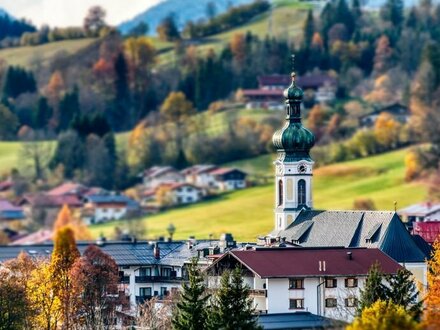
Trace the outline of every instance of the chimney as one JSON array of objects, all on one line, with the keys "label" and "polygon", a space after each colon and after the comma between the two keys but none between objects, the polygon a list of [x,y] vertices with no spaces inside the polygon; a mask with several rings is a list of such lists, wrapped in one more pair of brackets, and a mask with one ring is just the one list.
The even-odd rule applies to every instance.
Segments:
[{"label": "chimney", "polygon": [[155,243],[153,249],[153,251],[155,259],[160,259],[160,249],[157,243]]},{"label": "chimney", "polygon": [[350,251],[351,252],[347,252],[347,258],[350,260],[352,260],[352,252]]}]

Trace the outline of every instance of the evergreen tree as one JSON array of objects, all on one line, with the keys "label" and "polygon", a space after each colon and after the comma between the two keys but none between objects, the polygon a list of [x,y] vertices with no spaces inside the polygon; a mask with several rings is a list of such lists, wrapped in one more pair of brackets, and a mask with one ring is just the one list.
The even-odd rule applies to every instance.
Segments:
[{"label": "evergreen tree", "polygon": [[396,28],[400,28],[404,19],[404,4],[403,0],[387,0],[383,7],[382,7],[380,12],[382,19],[389,22]]},{"label": "evergreen tree", "polygon": [[397,274],[393,276],[390,276],[387,278],[388,282],[388,288],[387,293],[388,299],[394,303],[403,307],[415,318],[419,319],[422,312],[422,308],[423,302],[418,300],[419,293],[414,282],[413,275],[409,270],[403,268],[398,270]]},{"label": "evergreen tree", "polygon": [[214,300],[214,305],[210,317],[210,323],[212,328],[217,329],[232,330],[239,329],[243,330],[260,329],[257,322],[257,318],[255,314],[255,310],[252,305],[252,300],[249,296],[249,288],[243,282],[242,272],[240,268],[236,267],[232,272],[228,271],[224,272],[221,278],[221,285]]},{"label": "evergreen tree", "polygon": [[59,106],[59,120],[58,131],[62,131],[66,130],[69,126],[74,117],[80,113],[79,95],[79,91],[77,86],[75,86],[72,91],[65,94],[61,100]]},{"label": "evergreen tree", "polygon": [[365,308],[369,307],[378,300],[387,301],[387,287],[383,284],[384,280],[383,272],[382,274],[379,264],[375,263],[370,269],[364,287],[361,291],[359,303],[359,308],[358,313],[360,314]]},{"label": "evergreen tree", "polygon": [[177,309],[176,314],[173,318],[173,328],[177,330],[203,330],[208,328],[207,323],[208,314],[207,302],[210,296],[206,292],[206,288],[202,274],[197,265],[197,259],[193,259],[192,263],[188,266],[189,283],[184,283],[182,289],[181,298],[177,305]]},{"label": "evergreen tree", "polygon": [[18,66],[16,67],[12,66],[7,69],[3,90],[3,96],[6,98],[15,98],[21,94],[27,92],[32,93],[36,91],[36,83],[32,71],[27,71]]},{"label": "evergreen tree", "polygon": [[49,121],[52,116],[52,110],[49,105],[46,97],[41,96],[38,100],[34,123],[35,128],[39,129],[43,129],[46,128]]},{"label": "evergreen tree", "polygon": [[175,41],[180,39],[180,33],[178,29],[174,18],[173,15],[169,15],[168,17],[164,18],[157,28],[157,35],[158,33],[160,39],[166,41]]},{"label": "evergreen tree", "polygon": [[112,113],[110,117],[110,122],[114,130],[120,130],[129,127],[132,123],[129,121],[130,117],[135,117],[132,119],[136,119],[135,116],[129,116],[130,103],[130,99],[128,79],[128,66],[124,55],[121,51],[117,57],[114,64],[115,78],[114,85],[115,83],[115,93],[114,108]]},{"label": "evergreen tree", "polygon": [[314,32],[314,22],[313,13],[312,9],[310,9],[307,16],[303,29],[303,46],[304,48],[308,48],[310,47]]}]

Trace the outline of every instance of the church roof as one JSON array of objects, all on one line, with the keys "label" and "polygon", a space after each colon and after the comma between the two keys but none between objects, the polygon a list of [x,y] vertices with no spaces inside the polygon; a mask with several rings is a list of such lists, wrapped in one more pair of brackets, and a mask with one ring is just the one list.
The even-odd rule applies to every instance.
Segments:
[{"label": "church roof", "polygon": [[291,225],[284,230],[272,232],[272,236],[283,237],[286,241],[295,243],[305,247],[329,247],[334,246],[378,248],[398,262],[422,262],[429,257],[417,244],[405,227],[396,213],[387,211],[333,211],[303,210]]}]

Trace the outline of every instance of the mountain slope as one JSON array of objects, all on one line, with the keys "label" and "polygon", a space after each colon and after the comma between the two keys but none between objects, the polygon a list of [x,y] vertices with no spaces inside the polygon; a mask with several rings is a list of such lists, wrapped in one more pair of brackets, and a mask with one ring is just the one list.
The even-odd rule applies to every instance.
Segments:
[{"label": "mountain slope", "polygon": [[[426,197],[426,187],[421,184],[407,183],[404,180],[405,167],[404,163],[405,149],[384,154],[353,161],[335,164],[317,169],[314,174],[313,189],[315,208],[320,209],[352,209],[353,200],[360,197],[373,199],[377,209],[392,210],[394,201],[398,202],[398,209],[417,202]],[[173,210],[156,215],[148,216],[143,219],[147,232],[148,237],[166,236],[166,227],[172,222],[177,228],[174,238],[179,239],[186,239],[190,235],[195,235],[197,239],[207,238],[212,233],[214,237],[218,237],[223,232],[231,232],[238,241],[255,241],[255,237],[266,234],[271,231],[273,226],[274,188],[272,184],[265,185],[225,194],[215,199],[191,206]],[[258,163],[254,168],[268,176],[272,176],[271,156],[263,156],[252,160],[247,160],[235,163],[249,169],[254,162]],[[97,236],[102,233],[108,236],[112,235],[116,226],[124,227],[124,223],[116,222],[91,227],[93,234]]]},{"label": "mountain slope", "polygon": [[235,6],[252,2],[254,0],[218,0],[214,1],[210,0],[165,0],[134,17],[133,19],[122,23],[118,27],[121,32],[125,34],[141,22],[147,23],[149,27],[149,33],[155,35],[157,27],[163,19],[170,15],[170,14],[174,16],[177,24],[181,29],[189,21],[196,21],[207,18],[206,8],[208,3],[213,2],[215,5],[217,15],[227,10],[231,3]]}]

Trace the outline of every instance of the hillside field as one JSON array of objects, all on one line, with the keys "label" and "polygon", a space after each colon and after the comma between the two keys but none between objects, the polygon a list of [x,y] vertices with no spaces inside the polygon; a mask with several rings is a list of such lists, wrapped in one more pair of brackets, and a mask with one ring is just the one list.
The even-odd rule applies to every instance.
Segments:
[{"label": "hillside field", "polygon": [[[406,149],[371,157],[327,166],[320,168],[315,171],[313,187],[314,200],[316,209],[351,209],[355,198],[362,197],[371,198],[379,210],[394,210],[394,201],[398,201],[397,207],[401,208],[424,199],[426,195],[426,189],[422,184],[404,183],[404,157]],[[274,186],[270,183],[265,185],[225,194],[215,199],[198,204],[169,211],[156,215],[148,216],[141,220],[146,227],[148,237],[166,236],[166,227],[172,222],[177,228],[174,238],[179,239],[185,239],[194,234],[197,238],[208,238],[210,233],[217,239],[222,232],[231,232],[238,241],[254,241],[257,236],[266,234],[273,229]],[[234,164],[248,170],[256,169],[257,174],[268,176],[273,175],[270,156],[263,156],[255,159],[238,162]],[[113,222],[105,224],[92,226],[91,230],[95,236],[103,234],[111,237],[115,226],[125,227],[123,223]]]}]

